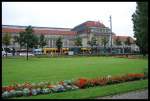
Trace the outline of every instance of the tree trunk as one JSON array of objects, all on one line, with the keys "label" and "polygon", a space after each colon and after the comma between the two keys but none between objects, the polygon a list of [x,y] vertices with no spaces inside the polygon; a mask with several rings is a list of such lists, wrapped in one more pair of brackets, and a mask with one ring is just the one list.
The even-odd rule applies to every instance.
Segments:
[{"label": "tree trunk", "polygon": [[19,55],[20,55],[21,51],[21,45],[20,43]]},{"label": "tree trunk", "polygon": [[59,56],[61,56],[61,48],[59,48]]},{"label": "tree trunk", "polygon": [[42,47],[42,55],[43,53],[43,45]]},{"label": "tree trunk", "polygon": [[7,57],[7,44],[6,46],[6,59]]},{"label": "tree trunk", "polygon": [[27,45],[27,61],[28,59],[28,43]]}]

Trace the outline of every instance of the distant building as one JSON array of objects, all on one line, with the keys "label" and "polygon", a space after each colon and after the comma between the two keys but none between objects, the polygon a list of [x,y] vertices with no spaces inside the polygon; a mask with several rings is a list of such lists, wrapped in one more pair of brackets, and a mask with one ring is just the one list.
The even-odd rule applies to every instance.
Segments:
[{"label": "distant building", "polygon": [[[56,46],[56,41],[58,37],[62,37],[63,41],[63,47],[75,47],[74,41],[75,37],[79,36],[80,37],[82,38],[82,47],[89,47],[87,43],[87,42],[91,40],[92,37],[95,37],[97,40],[97,46],[102,46],[102,38],[105,36],[107,38],[108,42],[106,46],[108,46],[108,48],[111,44],[111,30],[102,23],[101,23],[98,21],[87,21],[83,23],[74,27],[75,28],[63,28],[45,27],[38,27],[32,26],[34,33],[34,34],[39,35],[43,34],[47,40],[47,45],[45,47],[55,48]],[[13,43],[13,36],[18,36],[20,31],[25,31],[25,30],[27,26],[23,26],[9,25],[2,25],[2,36],[6,33],[11,33],[12,38],[11,41],[11,45],[8,47],[13,47],[17,49],[19,49],[19,44],[17,43]],[[112,45],[115,46],[115,44],[114,42],[117,36],[112,31]],[[123,44],[124,42],[128,36],[119,36]],[[132,43],[132,47],[137,48],[136,44],[134,43],[134,39],[130,37]]]},{"label": "distant building", "polygon": [[[62,37],[63,41],[63,47],[73,47],[73,39],[76,34],[77,33],[73,31],[72,32],[70,28],[59,28],[43,27],[33,27],[34,34],[38,35],[38,36],[42,34],[44,35],[47,40],[47,45],[44,47],[54,47],[52,48],[56,47],[56,41],[58,37]],[[15,43],[14,45],[13,42],[13,36],[17,36],[19,35],[18,33],[22,31],[26,31],[25,30],[27,26],[21,26],[7,25],[3,25],[2,28],[2,34],[3,32],[2,36],[6,33],[11,33],[12,38],[11,45],[8,47],[12,47],[19,48],[19,44]]]},{"label": "distant building", "polygon": [[[118,47],[116,46],[121,47],[130,47],[131,49],[131,51],[139,51],[139,47],[136,45],[135,41],[132,37],[128,36],[119,36],[113,35],[112,38],[113,40],[112,41],[113,47]],[[121,45],[120,46],[116,45],[116,40],[118,37],[121,42]],[[127,40],[128,37],[130,40],[131,45],[130,46],[125,44],[125,43]]]},{"label": "distant building", "polygon": [[109,41],[107,45],[110,46],[111,31],[110,30],[108,27],[104,27],[106,26],[98,21],[88,21],[86,22],[85,22],[73,28],[72,31],[76,31],[77,33],[76,35],[81,37],[82,39],[82,43],[84,47],[87,47],[88,46],[87,42],[90,41],[91,41],[92,37],[95,37],[98,42],[97,41],[98,46],[101,46],[101,41],[104,35]]}]

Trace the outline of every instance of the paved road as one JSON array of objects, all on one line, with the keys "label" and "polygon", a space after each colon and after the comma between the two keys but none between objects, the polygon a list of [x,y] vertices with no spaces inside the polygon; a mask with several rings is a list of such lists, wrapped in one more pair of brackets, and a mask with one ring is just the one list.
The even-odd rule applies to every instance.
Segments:
[{"label": "paved road", "polygon": [[127,93],[121,94],[110,96],[101,97],[95,98],[98,99],[148,99],[148,89],[144,89],[146,90],[141,90],[129,92]]}]

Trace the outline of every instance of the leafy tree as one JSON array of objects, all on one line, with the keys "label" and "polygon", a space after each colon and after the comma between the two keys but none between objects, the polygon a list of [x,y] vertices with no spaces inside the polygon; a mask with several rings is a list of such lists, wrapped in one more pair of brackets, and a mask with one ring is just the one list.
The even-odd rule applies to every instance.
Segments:
[{"label": "leafy tree", "polygon": [[127,37],[126,42],[125,40],[125,45],[129,45],[130,47],[131,43],[130,37]]},{"label": "leafy tree", "polygon": [[47,44],[46,41],[46,40],[43,34],[41,34],[39,40],[39,44],[42,49],[43,47],[44,46]]},{"label": "leafy tree", "polygon": [[34,47],[38,44],[38,40],[37,36],[33,34],[33,30],[31,26],[28,26],[25,30],[24,32],[20,32],[20,36],[19,39],[20,45],[25,46],[27,51],[27,61],[28,59],[28,54],[29,48],[33,48]]},{"label": "leafy tree", "polygon": [[20,31],[19,36],[14,36],[14,42],[18,43],[20,47],[20,51],[23,45],[24,46],[25,46],[24,39],[25,41],[24,35],[25,37],[25,32],[21,32]]},{"label": "leafy tree", "polygon": [[89,44],[91,46],[92,52],[92,54],[94,50],[97,50],[93,47],[96,46],[97,46],[97,42],[96,37],[92,37],[91,41],[88,41],[87,44]]},{"label": "leafy tree", "polygon": [[88,41],[87,44],[88,44],[92,47],[97,45],[97,41],[95,37],[92,37],[91,41]]},{"label": "leafy tree", "polygon": [[82,46],[82,41],[81,37],[76,37],[75,41],[75,45],[78,46]]},{"label": "leafy tree", "polygon": [[[131,44],[131,40],[130,39],[132,38],[128,37],[127,37],[125,42],[125,46],[126,45],[130,46]],[[128,47],[126,50],[129,52],[131,52],[131,47]]]},{"label": "leafy tree", "polygon": [[37,48],[38,47],[39,37],[37,35],[33,34],[32,33],[32,38],[31,43],[29,47],[32,48]]},{"label": "leafy tree", "polygon": [[136,39],[136,43],[139,47],[140,48],[140,52],[144,55],[146,55],[148,52],[148,2],[137,2],[137,5],[135,13],[132,15],[132,20],[134,25],[133,28],[134,32],[134,36]]},{"label": "leafy tree", "polygon": [[56,45],[59,52],[61,52],[62,44],[62,38],[60,36],[56,41]]},{"label": "leafy tree", "polygon": [[33,42],[32,44],[33,40],[33,31],[31,26],[28,26],[25,30],[24,43],[26,44],[27,54],[27,61],[28,59],[28,52],[29,48],[33,46]]},{"label": "leafy tree", "polygon": [[[2,43],[6,46],[6,50],[9,44],[10,45],[11,36],[10,33],[8,33],[4,34],[4,36],[2,38]],[[7,50],[6,52],[6,58],[7,56]]]},{"label": "leafy tree", "polygon": [[104,36],[102,39],[102,41],[101,41],[103,46],[106,47],[106,43],[107,44],[109,40]]},{"label": "leafy tree", "polygon": [[18,42],[20,46],[20,51],[22,46],[23,48],[23,46],[27,48],[27,61],[28,59],[28,52],[29,48],[31,48],[36,47],[37,49],[38,43],[39,38],[35,35],[33,33],[32,27],[30,26],[28,26],[24,32],[20,32],[19,35],[20,36],[14,36],[15,43],[16,42]]},{"label": "leafy tree", "polygon": [[106,44],[107,44],[109,40],[105,37],[107,36],[104,36],[102,39],[102,45],[104,46],[104,50],[106,48]]},{"label": "leafy tree", "polygon": [[121,45],[121,41],[118,35],[115,41],[116,45]]}]

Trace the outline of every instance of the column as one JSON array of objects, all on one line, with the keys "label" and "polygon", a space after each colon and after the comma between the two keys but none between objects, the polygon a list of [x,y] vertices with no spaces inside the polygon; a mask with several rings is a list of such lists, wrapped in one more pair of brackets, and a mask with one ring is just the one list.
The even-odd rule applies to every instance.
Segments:
[{"label": "column", "polygon": [[69,47],[69,40],[67,40],[67,47]]},{"label": "column", "polygon": [[52,49],[54,47],[54,43],[52,38]]},{"label": "column", "polygon": [[50,44],[51,39],[50,41],[49,39],[49,45],[47,46],[51,47]]}]

